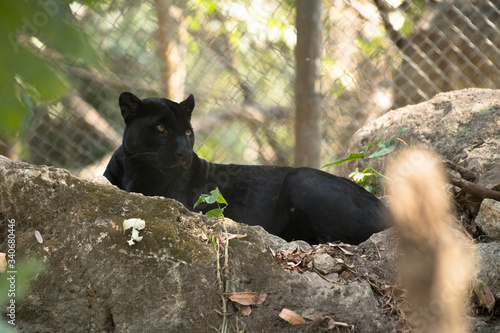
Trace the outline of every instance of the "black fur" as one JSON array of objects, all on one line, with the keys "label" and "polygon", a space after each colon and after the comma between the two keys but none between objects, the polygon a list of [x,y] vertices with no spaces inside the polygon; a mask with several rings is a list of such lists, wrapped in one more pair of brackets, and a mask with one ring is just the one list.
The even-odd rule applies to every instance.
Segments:
[{"label": "black fur", "polygon": [[[190,120],[194,105],[194,99],[192,95],[180,104],[160,97],[141,100],[129,92],[123,92],[118,101],[126,125],[122,145],[114,153],[104,174],[114,185],[129,192],[136,192],[151,196],[162,196],[176,199],[192,210],[200,194],[209,192],[217,186],[229,204],[224,213],[233,220],[251,225],[261,225],[269,232],[288,240],[301,239],[313,244],[335,241],[357,244],[384,228],[383,218],[386,207],[374,196],[349,180],[314,169],[266,166],[230,165],[210,163],[198,157],[193,151],[194,135]],[[210,207],[205,207],[203,211],[208,211]]]}]

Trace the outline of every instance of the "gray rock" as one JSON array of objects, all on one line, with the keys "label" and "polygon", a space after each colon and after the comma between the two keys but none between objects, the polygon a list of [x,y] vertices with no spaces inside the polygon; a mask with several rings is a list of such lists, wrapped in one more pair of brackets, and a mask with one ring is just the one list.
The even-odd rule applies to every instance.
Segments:
[{"label": "gray rock", "polygon": [[480,257],[479,264],[479,271],[478,278],[484,282],[490,289],[497,299],[500,299],[500,243],[481,243],[477,245],[477,250]]},{"label": "gray rock", "polygon": [[486,199],[482,201],[480,209],[478,214],[475,220],[476,224],[480,227],[483,232],[490,237],[495,239],[500,240],[500,202],[490,199]]},{"label": "gray rock", "polygon": [[[200,240],[199,235],[208,234],[206,217],[190,212],[174,200],[124,192],[112,186],[94,183],[77,178],[64,170],[15,162],[0,157],[0,220],[16,219],[16,258],[35,257],[44,262],[45,270],[30,281],[30,289],[23,300],[18,300],[16,310],[17,328],[21,332],[209,332],[220,326],[221,297],[218,287],[213,245]],[[230,325],[244,331],[265,332],[303,332],[309,324],[293,326],[279,317],[281,310],[286,307],[300,314],[310,309],[334,313],[336,321],[351,324],[360,332],[390,332],[398,325],[396,318],[381,310],[381,300],[365,279],[351,279],[341,284],[332,285],[315,273],[301,274],[287,271],[275,263],[267,247],[309,248],[304,242],[287,243],[266,233],[259,227],[253,227],[228,221],[230,234],[247,234],[244,238],[231,239],[229,255],[229,291],[243,291],[266,292],[268,296],[262,307],[253,309],[249,317],[230,316]],[[123,220],[130,218],[141,218],[147,223],[145,229],[140,231],[143,240],[132,246],[127,245],[131,234],[122,230]],[[6,249],[7,228],[1,227],[0,232],[0,249]],[[35,237],[35,230],[41,234],[44,243],[39,243]]]},{"label": "gray rock", "polygon": [[472,318],[471,321],[471,332],[476,333],[498,333],[499,329],[498,325],[490,324],[484,321],[477,318]]},{"label": "gray rock", "polygon": [[[363,151],[371,142],[392,137],[402,127],[408,128],[400,136],[409,146],[422,145],[429,147],[435,150],[446,159],[456,163],[478,174],[477,184],[491,188],[500,183],[500,90],[476,89],[466,89],[464,90],[442,93],[425,102],[390,111],[374,121],[358,130],[352,138],[348,147],[347,152],[356,152]],[[358,160],[353,162],[345,163],[332,170],[336,173],[346,176],[357,167],[362,170],[365,166]],[[369,159],[374,168],[383,172],[387,166],[390,156],[398,155],[394,153],[377,159]],[[404,144],[400,144],[397,150],[408,149]]]},{"label": "gray rock", "polygon": [[[326,275],[333,272],[338,273],[342,270],[342,266],[337,263],[339,262],[332,257],[332,256],[327,253],[318,253],[313,256],[314,264],[313,264],[315,269],[321,273],[321,274]],[[339,268],[340,265],[340,270]]]}]

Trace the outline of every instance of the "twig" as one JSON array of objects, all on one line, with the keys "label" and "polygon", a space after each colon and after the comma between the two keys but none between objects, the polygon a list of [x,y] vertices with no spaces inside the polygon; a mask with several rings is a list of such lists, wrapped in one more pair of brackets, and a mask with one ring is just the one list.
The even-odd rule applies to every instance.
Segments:
[{"label": "twig", "polygon": [[[220,239],[216,240],[217,246],[216,257],[217,275],[217,279],[219,287],[221,293],[222,307],[222,311],[223,321],[221,327],[220,332],[226,332],[227,330],[227,305],[226,298],[224,295],[225,290],[222,275],[220,264],[220,257],[219,253],[220,243]],[[217,237],[219,236],[215,236],[213,237]]]},{"label": "twig", "polygon": [[450,161],[445,161],[444,164],[446,167],[451,169],[459,173],[465,180],[469,181],[474,182],[477,178],[476,174],[469,170]]},{"label": "twig", "polygon": [[365,158],[362,158],[362,159],[370,169],[372,169],[375,173],[384,178],[388,180],[390,180],[390,178],[382,174],[376,170],[369,164]]},{"label": "twig", "polygon": [[459,187],[464,191],[472,195],[482,198],[487,198],[495,200],[500,202],[500,191],[492,190],[480,185],[473,183],[469,181],[451,176],[449,176],[449,180],[452,185]]},{"label": "twig", "polygon": [[221,332],[226,332],[227,330],[228,313],[227,308],[227,302],[226,298],[223,294],[229,291],[229,274],[228,255],[228,251],[229,243],[228,234],[226,226],[226,221],[224,216],[222,216],[222,220],[223,228],[225,236],[224,253],[224,259],[223,274],[225,282],[222,298],[223,300],[223,308],[224,314],[222,327]]},{"label": "twig", "polygon": [[328,278],[324,275],[319,272],[316,268],[313,268],[314,271],[322,278],[328,282],[333,283],[331,284],[343,285],[346,283],[339,283],[341,282],[334,281]]},{"label": "twig", "polygon": [[330,318],[329,317],[326,313],[323,313],[314,320],[310,325],[303,333],[312,333],[315,328],[322,322],[326,319]]}]

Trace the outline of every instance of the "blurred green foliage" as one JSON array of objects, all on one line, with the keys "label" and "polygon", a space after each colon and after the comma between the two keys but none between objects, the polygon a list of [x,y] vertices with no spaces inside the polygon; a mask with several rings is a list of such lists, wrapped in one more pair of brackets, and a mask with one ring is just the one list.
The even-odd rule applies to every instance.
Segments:
[{"label": "blurred green foliage", "polygon": [[[0,42],[3,46],[0,55],[0,131],[5,135],[15,135],[20,129],[24,118],[37,102],[47,102],[56,100],[64,95],[68,88],[67,77],[61,68],[60,64],[68,61],[89,63],[98,66],[98,58],[86,39],[75,24],[75,20],[70,10],[68,1],[58,0],[30,1],[9,1],[0,1]],[[98,1],[86,0],[85,4],[95,6]]]},{"label": "blurred green foliage", "polygon": [[[42,273],[44,269],[43,263],[39,260],[33,259],[19,259],[15,265],[15,286],[15,290],[11,289],[11,281],[6,279],[13,274],[6,272],[0,275],[1,276],[0,283],[0,305],[4,309],[11,304],[11,300],[15,301],[14,305],[17,310],[20,306],[19,302],[27,293],[29,286],[29,280],[33,278],[37,274]],[[10,320],[9,317],[5,317],[0,320],[0,332],[5,333],[15,333],[17,331],[13,325],[7,323],[7,320]],[[14,322],[18,322],[17,314]]]}]

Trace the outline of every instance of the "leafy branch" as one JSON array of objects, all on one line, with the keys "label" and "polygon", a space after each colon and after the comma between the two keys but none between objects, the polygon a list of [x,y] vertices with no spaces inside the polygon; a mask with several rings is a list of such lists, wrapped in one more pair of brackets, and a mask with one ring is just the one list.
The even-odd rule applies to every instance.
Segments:
[{"label": "leafy branch", "polygon": [[[367,159],[374,159],[391,153],[397,146],[398,141],[405,142],[398,138],[401,133],[408,128],[400,128],[397,133],[389,139],[384,141],[381,139],[372,143],[361,152],[353,153],[346,157],[331,163],[324,165],[323,168],[333,165],[338,165],[347,162],[353,161],[360,158],[367,166],[362,172],[357,168],[348,176],[355,182],[366,189],[368,191],[372,193],[377,189],[379,183],[385,180],[390,180],[389,178],[378,171],[374,168]],[[370,150],[377,145],[379,149],[374,153],[368,156],[367,155]]]}]

